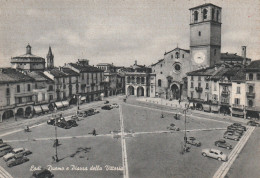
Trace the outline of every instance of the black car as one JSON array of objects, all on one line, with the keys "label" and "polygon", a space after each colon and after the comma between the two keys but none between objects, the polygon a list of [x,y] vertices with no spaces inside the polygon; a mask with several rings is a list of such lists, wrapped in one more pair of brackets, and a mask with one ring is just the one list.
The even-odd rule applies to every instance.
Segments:
[{"label": "black car", "polygon": [[232,126],[228,126],[227,129],[228,130],[236,131],[237,132],[243,134],[244,133],[244,129],[239,127],[237,127],[230,125]]},{"label": "black car", "polygon": [[70,126],[75,127],[79,126],[78,125],[75,120],[68,120],[67,122]]},{"label": "black car", "polygon": [[246,127],[242,125],[239,123],[233,123],[232,125],[237,128],[240,128],[244,130],[245,131],[246,131]]},{"label": "black car", "polygon": [[186,142],[186,143],[194,146],[199,147],[201,146],[201,142],[195,140],[197,139],[194,137],[189,137]]},{"label": "black car", "polygon": [[104,105],[106,106],[101,107],[101,109],[106,110],[111,110],[112,108],[108,105]]},{"label": "black car", "polygon": [[247,122],[247,125],[251,126],[260,127],[260,123],[259,123],[255,121],[251,121]]},{"label": "black car", "polygon": [[232,145],[225,141],[226,140],[221,139],[215,142],[215,146],[220,147],[222,147],[228,149],[232,149]]},{"label": "black car", "polygon": [[94,109],[92,108],[90,109],[89,109],[85,111],[85,115],[90,116],[95,114]]},{"label": "black car", "polygon": [[14,158],[8,161],[7,162],[7,166],[9,167],[13,167],[13,166],[21,164],[25,162],[29,161],[29,158],[28,158],[24,156],[18,156],[20,157],[16,156]]},{"label": "black car", "polygon": [[105,101],[104,104],[108,104],[109,102],[110,101]]},{"label": "black car", "polygon": [[243,133],[244,132],[241,133],[240,131],[236,130],[228,130],[223,134],[227,134],[228,132],[233,134],[234,135],[242,137]]},{"label": "black car", "polygon": [[55,119],[51,119],[47,121],[47,124],[50,125],[55,125]]},{"label": "black car", "polygon": [[46,169],[41,169],[43,170],[38,170],[34,171],[31,177],[32,178],[51,178],[55,176],[50,172],[50,171]]}]

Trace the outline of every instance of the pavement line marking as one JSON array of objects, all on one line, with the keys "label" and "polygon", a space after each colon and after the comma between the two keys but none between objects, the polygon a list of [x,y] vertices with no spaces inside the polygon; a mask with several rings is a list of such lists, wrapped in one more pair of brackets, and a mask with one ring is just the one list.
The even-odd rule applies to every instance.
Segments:
[{"label": "pavement line marking", "polygon": [[249,128],[246,132],[243,137],[235,147],[229,155],[229,160],[226,162],[222,163],[222,164],[216,172],[213,177],[214,178],[224,178],[232,165],[239,154],[250,137],[253,132],[255,128],[253,127],[249,127]]},{"label": "pavement line marking", "polygon": [[[221,121],[213,119],[209,119],[201,117],[188,114],[186,114],[186,116],[193,117],[199,119],[212,121],[224,123],[229,124],[231,123],[226,121]],[[137,107],[144,108],[152,110],[163,111],[160,109],[152,108],[143,106],[135,105],[127,103],[124,103],[124,104],[133,106]],[[167,111],[163,110],[164,113],[167,113],[176,114],[176,112]],[[179,113],[177,113],[183,116],[185,114]]]},{"label": "pavement line marking", "polygon": [[4,168],[0,166],[0,171],[2,175],[1,176],[1,177],[6,178],[13,178]]},{"label": "pavement line marking", "polygon": [[121,138],[122,154],[122,162],[124,170],[123,172],[124,176],[124,178],[129,178],[128,164],[127,159],[126,144],[125,137],[124,128],[124,124],[122,111],[121,104],[119,107],[120,120],[121,134],[122,135]]}]

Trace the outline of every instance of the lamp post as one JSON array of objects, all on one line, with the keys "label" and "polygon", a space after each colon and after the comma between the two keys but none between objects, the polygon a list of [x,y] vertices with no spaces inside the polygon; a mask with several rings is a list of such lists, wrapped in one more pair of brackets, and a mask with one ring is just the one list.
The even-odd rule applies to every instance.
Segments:
[{"label": "lamp post", "polygon": [[165,92],[161,92],[160,94],[161,100],[161,118],[164,118],[163,112],[162,99],[162,94]]},{"label": "lamp post", "polygon": [[184,127],[185,125],[184,131],[185,129],[184,136],[184,148],[183,152],[188,152],[189,147],[188,149],[187,146],[187,136],[186,123],[187,123],[186,120],[186,115],[188,108],[187,106],[183,111],[185,118],[184,123],[185,123]]},{"label": "lamp post", "polygon": [[[58,152],[57,148],[58,146],[57,131],[57,123],[58,117],[56,117],[56,113],[55,116],[55,139],[54,143],[55,151],[55,155],[54,159],[57,163],[59,161],[58,156]],[[57,112],[57,108],[55,106],[55,113]],[[60,119],[62,116],[62,114],[60,114]]]}]

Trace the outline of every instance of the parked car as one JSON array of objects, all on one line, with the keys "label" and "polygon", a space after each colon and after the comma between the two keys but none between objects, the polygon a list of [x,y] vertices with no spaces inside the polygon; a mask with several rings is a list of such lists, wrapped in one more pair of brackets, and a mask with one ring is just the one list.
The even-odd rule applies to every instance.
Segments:
[{"label": "parked car", "polygon": [[245,131],[241,128],[233,127],[234,126],[229,126],[228,125],[227,130],[232,131],[239,132],[237,133],[243,134],[244,132]]},{"label": "parked car", "polygon": [[179,131],[180,129],[178,127],[177,128],[175,124],[171,123],[170,126],[167,127],[168,131],[169,130]]},{"label": "parked car", "polygon": [[24,155],[25,156],[30,155],[28,154],[32,154],[32,152],[30,150],[22,148],[16,148],[12,150],[13,151],[9,153],[4,156],[3,157],[4,161],[7,161],[15,157],[15,155],[20,154]]},{"label": "parked car", "polygon": [[106,106],[102,106],[101,109],[106,110],[111,110],[112,108],[108,105],[104,105]]},{"label": "parked car", "polygon": [[108,104],[109,102],[107,99],[104,103],[104,104]]},{"label": "parked car", "polygon": [[43,170],[38,170],[34,171],[31,177],[32,178],[51,178],[55,176],[50,172],[50,171],[46,169],[41,169]]},{"label": "parked car", "polygon": [[255,121],[251,121],[247,122],[247,125],[251,126],[260,127],[260,123],[259,123]]},{"label": "parked car", "polygon": [[225,133],[223,137],[227,139],[236,140],[234,141],[239,141],[240,140],[240,136],[235,135],[232,133],[228,132],[226,133]]},{"label": "parked car", "polygon": [[60,118],[59,120],[58,118],[57,125],[58,127],[66,129],[70,129],[72,126],[69,125],[65,119],[66,118]]},{"label": "parked car", "polygon": [[1,143],[0,146],[0,148],[8,146],[11,146],[5,143]]},{"label": "parked car", "polygon": [[194,146],[199,147],[201,146],[201,142],[195,140],[197,139],[194,137],[188,137],[188,138],[186,143]]},{"label": "parked car", "polygon": [[85,111],[80,111],[77,115],[77,117],[81,117],[82,118],[87,117],[87,113],[86,115]]},{"label": "parked car", "polygon": [[244,130],[245,132],[247,130],[245,126],[244,126],[239,123],[233,123],[232,125],[238,128],[240,128]]},{"label": "parked car", "polygon": [[94,109],[94,113],[96,114],[101,112],[97,109]]},{"label": "parked car", "polygon": [[114,108],[119,108],[119,105],[115,103],[113,103],[112,106]]},{"label": "parked car", "polygon": [[224,134],[224,135],[228,133],[228,132],[240,137],[242,137],[243,133],[238,132],[240,131],[234,130],[227,130]]},{"label": "parked car", "polygon": [[217,141],[215,141],[215,146],[224,148],[228,149],[232,149],[232,145],[227,142],[226,141],[226,140],[221,139]]},{"label": "parked car", "polygon": [[78,125],[75,120],[68,120],[67,123],[72,127],[77,127]]},{"label": "parked car", "polygon": [[6,163],[8,167],[13,167],[13,166],[21,164],[25,162],[29,161],[29,158],[26,157],[21,154],[22,155],[17,156],[17,155]]},{"label": "parked car", "polygon": [[85,113],[88,117],[89,116],[96,114],[94,112],[94,110],[95,109],[91,108],[87,110],[86,109]]},{"label": "parked car", "polygon": [[5,146],[0,148],[0,157],[1,157],[12,151],[13,148],[9,145]]},{"label": "parked car", "polygon": [[216,159],[220,161],[227,161],[228,159],[227,155],[226,155],[222,152],[220,150],[214,149],[203,149],[202,151],[202,155],[206,157],[206,156],[209,157]]}]

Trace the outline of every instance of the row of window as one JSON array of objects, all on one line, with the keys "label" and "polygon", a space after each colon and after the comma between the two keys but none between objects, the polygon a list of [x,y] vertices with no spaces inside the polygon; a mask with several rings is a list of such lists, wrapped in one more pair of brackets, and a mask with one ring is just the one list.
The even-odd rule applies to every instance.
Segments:
[{"label": "row of window", "polygon": [[[206,83],[206,85],[205,89],[209,89],[209,83]],[[191,87],[189,88],[194,88],[194,85],[192,81],[191,83]],[[201,87],[201,83],[199,81],[198,83],[198,87]]]},{"label": "row of window", "polygon": [[260,80],[260,73],[257,73],[256,76],[252,73],[249,73],[247,77],[247,80]]},{"label": "row of window", "polygon": [[[203,16],[203,20],[206,20],[208,15],[208,10],[206,9],[204,9],[202,13]],[[199,13],[200,12],[196,11],[194,13],[194,20],[195,22],[198,21],[198,17]],[[212,9],[212,17],[211,17],[213,21],[215,18],[215,9]],[[216,21],[220,20],[219,19],[219,12],[217,9],[216,16]]]}]

